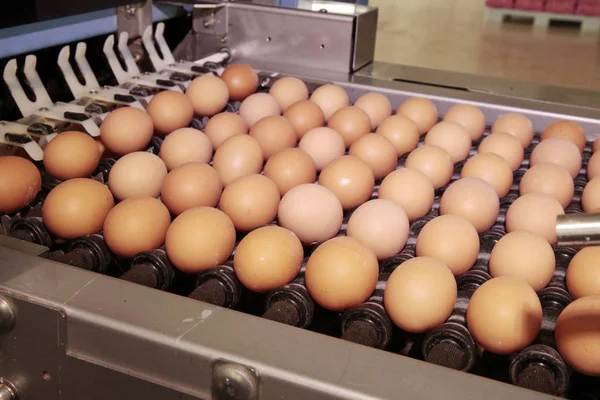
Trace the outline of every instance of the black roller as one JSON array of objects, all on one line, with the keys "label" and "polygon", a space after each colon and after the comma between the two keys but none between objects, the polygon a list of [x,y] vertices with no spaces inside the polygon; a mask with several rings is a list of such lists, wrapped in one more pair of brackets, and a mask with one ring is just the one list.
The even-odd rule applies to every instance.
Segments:
[{"label": "black roller", "polygon": [[345,330],[342,336],[342,339],[355,343],[361,344],[370,347],[376,347],[378,342],[379,342],[377,328],[370,323],[369,321],[365,320],[356,320],[351,323]]},{"label": "black roller", "polygon": [[52,246],[52,239],[44,225],[41,218],[37,217],[28,217],[24,218],[19,218],[12,222],[7,235],[9,236],[48,247]]},{"label": "black roller", "polygon": [[242,291],[242,287],[231,265],[226,264],[205,271],[198,275],[196,283],[196,289],[187,297],[215,305],[227,308],[235,308],[239,303]]},{"label": "black roller", "polygon": [[171,285],[174,279],[175,273],[174,268],[168,259],[164,250],[158,249],[140,253],[134,257],[131,263],[131,268],[119,278],[145,286],[161,290],[167,290]]},{"label": "black roller", "polygon": [[292,326],[298,326],[301,320],[299,311],[298,306],[293,303],[289,301],[277,301],[268,308],[262,317],[270,320]]}]

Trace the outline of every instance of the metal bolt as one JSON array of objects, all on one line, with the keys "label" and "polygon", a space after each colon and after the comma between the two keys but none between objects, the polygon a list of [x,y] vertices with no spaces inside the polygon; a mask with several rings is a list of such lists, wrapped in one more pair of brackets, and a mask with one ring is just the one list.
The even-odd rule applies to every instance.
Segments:
[{"label": "metal bolt", "polygon": [[227,35],[223,35],[220,40],[222,44],[223,43],[225,43],[229,40],[228,39]]},{"label": "metal bolt", "polygon": [[205,29],[209,30],[213,29],[215,25],[215,21],[214,17],[211,17],[205,20],[204,21],[203,25]]},{"label": "metal bolt", "polygon": [[19,396],[16,388],[12,383],[4,378],[0,378],[0,400],[18,400]]},{"label": "metal bolt", "polygon": [[125,8],[125,13],[126,17],[130,19],[133,18],[138,10],[137,6],[135,5],[126,5]]},{"label": "metal bolt", "polygon": [[271,41],[271,37],[266,37],[266,42],[270,42]]},{"label": "metal bolt", "polygon": [[217,361],[213,366],[211,394],[213,398],[217,400],[253,400],[258,399],[259,381],[257,374],[254,370],[244,365],[221,361]]},{"label": "metal bolt", "polygon": [[11,301],[3,296],[0,296],[0,335],[5,335],[9,333],[13,328],[15,324],[16,316],[16,312],[14,306]]}]

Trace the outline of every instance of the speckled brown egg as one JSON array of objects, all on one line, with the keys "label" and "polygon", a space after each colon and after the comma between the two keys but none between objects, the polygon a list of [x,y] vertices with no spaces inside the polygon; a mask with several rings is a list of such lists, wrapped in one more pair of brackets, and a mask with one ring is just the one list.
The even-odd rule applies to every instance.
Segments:
[{"label": "speckled brown egg", "polygon": [[254,125],[248,134],[255,138],[262,149],[263,155],[266,160],[283,149],[295,147],[297,143],[297,137],[294,129],[290,122],[285,118],[281,116],[268,116],[263,118]]},{"label": "speckled brown egg", "polygon": [[309,99],[320,107],[324,115],[326,121],[328,121],[334,113],[340,109],[349,105],[349,98],[344,88],[333,84],[327,84],[321,86],[314,91]]},{"label": "speckled brown egg", "polygon": [[247,175],[260,173],[264,160],[261,147],[256,139],[248,135],[243,134],[239,134],[231,137],[221,144],[215,153],[213,160],[213,166],[218,173],[221,180],[225,186],[236,179]]},{"label": "speckled brown egg", "polygon": [[374,189],[375,179],[373,173],[368,165],[357,157],[348,155],[340,158],[331,162],[324,168],[319,176],[318,183],[332,191],[340,201],[344,209],[350,209],[363,203],[369,199]]},{"label": "speckled brown egg", "polygon": [[221,75],[221,78],[227,86],[229,93],[229,98],[232,100],[243,100],[257,90],[259,83],[259,78],[257,73],[251,66],[244,64],[232,64],[225,69]]},{"label": "speckled brown egg", "polygon": [[278,187],[281,197],[292,188],[301,184],[315,182],[317,173],[314,161],[304,150],[297,148],[289,148],[277,153],[268,160],[264,167],[264,175],[272,180]]},{"label": "speckled brown egg", "polygon": [[309,96],[308,88],[304,82],[298,78],[289,76],[280,78],[275,81],[269,90],[269,94],[275,98],[281,109],[281,110],[286,111],[289,107],[297,102],[307,100]]},{"label": "speckled brown egg", "polygon": [[534,133],[533,126],[530,120],[522,114],[516,113],[506,113],[508,114],[501,115],[494,123],[491,128],[491,133],[501,132],[510,134],[518,138],[523,148],[528,147],[532,141]]},{"label": "speckled brown egg", "polygon": [[124,155],[133,152],[143,150],[149,143],[153,136],[154,128],[152,118],[144,111],[131,107],[120,107],[109,113],[100,126],[100,135],[102,142],[107,149],[118,155]]},{"label": "speckled brown egg", "polygon": [[211,142],[203,132],[193,128],[182,128],[174,131],[165,138],[160,149],[159,156],[163,161],[169,171],[186,163],[193,162],[199,162],[208,163],[212,157],[213,149]]},{"label": "speckled brown egg", "polygon": [[30,203],[37,195],[41,188],[41,174],[34,164],[30,161],[24,158],[16,156],[4,156],[0,158],[0,213],[14,213]]},{"label": "speckled brown egg", "polygon": [[363,110],[369,117],[371,121],[371,131],[375,131],[382,121],[391,116],[392,112],[392,107],[388,98],[383,94],[374,92],[370,92],[359,97],[355,102],[354,106]]},{"label": "speckled brown egg", "polygon": [[107,215],[103,225],[103,236],[106,243],[112,252],[121,257],[130,258],[141,252],[159,248],[164,242],[167,230],[171,222],[169,211],[161,201],[150,197],[132,197],[121,202],[111,209]]},{"label": "speckled brown egg", "polygon": [[208,121],[203,131],[211,142],[214,149],[218,149],[223,142],[230,137],[239,134],[248,134],[248,127],[244,120],[237,114],[229,112],[222,112],[211,117]]},{"label": "speckled brown egg", "polygon": [[107,214],[114,207],[114,199],[109,189],[103,184],[95,180],[86,178],[75,178],[61,183],[51,190],[43,204],[42,213],[42,219],[47,229],[56,236],[63,239],[71,239],[100,232]]},{"label": "speckled brown egg", "polygon": [[453,121],[458,123],[465,127],[469,133],[472,141],[476,141],[482,137],[485,131],[486,125],[485,117],[480,109],[472,105],[466,104],[456,104],[449,109],[444,116],[443,121]]},{"label": "speckled brown egg", "polygon": [[572,141],[582,152],[586,144],[586,137],[584,132],[580,125],[575,122],[566,120],[558,120],[547,126],[542,133],[541,138],[542,141],[552,137],[558,137]]},{"label": "speckled brown egg", "polygon": [[382,121],[377,128],[376,133],[381,135],[388,139],[394,146],[399,157],[414,150],[418,145],[420,138],[419,130],[414,122],[405,116],[399,115],[395,115],[387,118]]},{"label": "speckled brown egg", "polygon": [[167,176],[164,181],[161,190],[161,199],[168,208],[171,213],[176,216],[191,208],[202,206],[215,207],[219,200],[223,189],[223,185],[216,170],[208,164],[199,162],[190,162],[173,169]]},{"label": "speckled brown egg", "polygon": [[293,126],[297,135],[298,139],[300,139],[309,131],[315,128],[321,127],[324,125],[325,121],[324,115],[320,107],[315,103],[309,100],[305,100],[294,103],[282,114]]},{"label": "speckled brown egg", "polygon": [[153,96],[147,107],[146,111],[153,121],[155,131],[160,134],[166,135],[178,129],[189,126],[194,116],[194,109],[189,98],[183,93],[170,90],[165,90]]},{"label": "speckled brown egg", "polygon": [[424,98],[414,97],[406,100],[400,104],[396,114],[405,116],[412,120],[417,126],[421,135],[423,135],[429,131],[438,121],[438,114],[437,109],[431,100]]},{"label": "speckled brown egg", "polygon": [[350,146],[349,154],[360,159],[370,167],[376,179],[381,179],[393,171],[398,166],[398,159],[396,149],[390,141],[382,135],[371,133],[363,136]]},{"label": "speckled brown egg", "polygon": [[130,197],[141,196],[158,197],[163,182],[167,175],[167,168],[161,159],[157,156],[148,152],[134,152],[120,158],[113,166],[109,174],[108,185],[115,198],[119,200],[123,200]]},{"label": "speckled brown egg", "polygon": [[327,122],[327,126],[340,134],[344,140],[346,148],[348,148],[361,137],[371,131],[371,123],[368,115],[360,108],[353,106],[348,106],[340,109],[333,114]]},{"label": "speckled brown egg", "polygon": [[229,99],[229,92],[226,83],[221,79],[211,74],[196,77],[190,84],[185,93],[190,100],[195,113],[200,116],[212,116],[218,113],[224,109]]},{"label": "speckled brown egg", "polygon": [[49,174],[60,180],[66,180],[79,177],[86,177],[91,175],[98,166],[100,159],[100,154],[96,142],[92,137],[85,133],[74,131],[69,131],[60,134],[50,141],[44,150],[44,167]]}]

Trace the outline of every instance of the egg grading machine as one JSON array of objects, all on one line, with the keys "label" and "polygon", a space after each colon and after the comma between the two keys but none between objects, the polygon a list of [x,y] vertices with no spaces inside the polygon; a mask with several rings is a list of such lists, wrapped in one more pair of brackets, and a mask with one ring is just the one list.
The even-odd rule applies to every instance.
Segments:
[{"label": "egg grading machine", "polygon": [[[0,234],[0,399],[207,399],[355,399],[378,398],[437,399],[545,399],[551,396],[380,350],[274,322],[84,270],[73,268],[43,258],[49,248]],[[577,120],[591,140],[600,134],[600,109],[597,94],[576,90],[566,90],[422,70],[372,62],[377,10],[362,6],[300,1],[294,8],[236,2],[192,4],[191,30],[174,49],[174,58],[187,61],[175,64],[162,37],[162,25],[157,26],[155,38],[163,57],[156,53],[148,15],[150,3],[132,5],[116,0],[111,5],[124,6],[117,11],[117,29],[134,37],[140,35],[157,74],[139,75],[127,54],[127,38],[121,35],[118,46],[125,64],[133,70],[118,69],[110,40],[104,49],[120,88],[95,85],[84,60],[85,46],[77,46],[76,59],[86,84],[67,72],[63,77],[78,101],[53,105],[33,72],[35,65],[30,57],[24,71],[37,98],[34,103],[17,94],[17,104],[26,119],[1,125],[6,152],[22,146],[33,158],[40,157],[39,138],[73,126],[93,134],[106,111],[118,103],[142,107],[155,90],[185,86],[186,77],[211,71],[206,62],[246,62],[261,70],[262,86],[268,86],[278,74],[297,75],[313,85],[332,81],[346,88],[352,101],[362,94],[373,90],[386,94],[394,107],[410,96],[424,96],[435,102],[441,115],[455,103],[472,103],[482,110],[489,125],[504,112],[517,111],[529,116],[537,133],[555,119]],[[17,77],[14,63],[5,74],[10,84]],[[68,54],[62,53],[63,71],[68,71]],[[593,392],[582,398],[599,398]],[[13,94],[22,92],[13,84]]]}]

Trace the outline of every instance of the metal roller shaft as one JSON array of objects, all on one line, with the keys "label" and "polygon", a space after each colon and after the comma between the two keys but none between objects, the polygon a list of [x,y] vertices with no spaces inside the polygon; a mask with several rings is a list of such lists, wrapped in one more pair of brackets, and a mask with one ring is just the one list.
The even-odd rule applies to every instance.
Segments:
[{"label": "metal roller shaft", "polygon": [[582,214],[567,214],[557,216],[556,223],[557,245],[567,247],[580,247],[600,245],[600,213],[584,213]]}]

